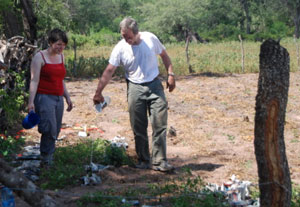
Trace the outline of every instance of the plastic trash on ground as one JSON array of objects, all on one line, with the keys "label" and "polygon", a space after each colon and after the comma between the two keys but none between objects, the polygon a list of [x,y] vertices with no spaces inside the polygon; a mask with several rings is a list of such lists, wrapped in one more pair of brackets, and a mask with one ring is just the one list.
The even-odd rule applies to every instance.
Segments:
[{"label": "plastic trash on ground", "polygon": [[90,165],[85,165],[84,167],[86,171],[93,172],[98,172],[109,168],[110,167],[109,165],[107,166],[99,164],[96,164],[92,162],[91,161]]},{"label": "plastic trash on ground", "polygon": [[122,147],[126,150],[128,147],[128,143],[126,142],[126,138],[124,137],[122,137],[118,135],[119,136],[115,136],[112,140],[110,140],[112,146],[115,147],[120,147],[118,148]]},{"label": "plastic trash on ground", "polygon": [[102,183],[102,181],[100,177],[93,173],[92,173],[91,177],[90,175],[87,175],[82,177],[83,185],[97,185],[101,183]]},{"label": "plastic trash on ground", "polygon": [[235,175],[232,175],[229,181],[225,182],[220,186],[216,184],[210,183],[206,185],[206,189],[211,191],[214,192],[220,192],[226,195],[229,204],[233,207],[259,207],[260,205],[258,200],[255,200],[251,198],[250,197],[249,187],[253,184],[249,181],[241,181],[237,179]]}]

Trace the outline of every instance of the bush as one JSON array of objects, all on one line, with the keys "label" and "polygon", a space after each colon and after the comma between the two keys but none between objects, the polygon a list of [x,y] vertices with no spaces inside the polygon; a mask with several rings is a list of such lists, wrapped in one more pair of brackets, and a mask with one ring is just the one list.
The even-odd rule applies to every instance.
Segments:
[{"label": "bush", "polygon": [[74,65],[74,59],[70,58],[65,61],[67,72],[69,76],[76,77],[81,77],[85,78],[94,77],[99,77],[103,72],[103,71],[108,63],[108,60],[103,57],[95,57],[85,58],[81,55],[77,61],[75,61],[75,68]]},{"label": "bush", "polygon": [[10,160],[12,154],[14,154],[20,150],[21,148],[25,143],[25,139],[24,137],[20,135],[20,133],[14,137],[10,136],[6,136],[5,134],[0,134],[0,153],[1,151],[0,157],[3,156],[6,160]]},{"label": "bush", "polygon": [[1,85],[0,92],[0,118],[1,126],[0,130],[14,129],[16,127],[20,126],[21,121],[25,117],[20,112],[25,109],[25,100],[28,96],[28,94],[25,90],[25,73],[26,72],[22,71],[18,73],[12,70],[8,70],[5,76],[0,79],[1,83],[5,83],[5,85]]},{"label": "bush", "polygon": [[78,185],[82,177],[88,173],[83,166],[88,165],[92,162],[98,164],[109,165],[113,165],[118,167],[124,164],[130,164],[130,160],[122,149],[116,148],[113,149],[108,141],[101,139],[97,139],[95,140],[86,140],[74,146],[61,147],[57,149],[54,155],[54,166],[47,170],[42,170],[41,178],[40,183],[41,188],[46,189],[50,189],[63,188],[67,186]]}]

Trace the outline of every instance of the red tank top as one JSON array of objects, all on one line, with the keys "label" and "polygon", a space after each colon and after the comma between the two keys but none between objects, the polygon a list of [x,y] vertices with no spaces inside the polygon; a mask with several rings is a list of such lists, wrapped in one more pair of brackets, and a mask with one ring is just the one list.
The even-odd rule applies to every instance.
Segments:
[{"label": "red tank top", "polygon": [[66,71],[63,60],[63,56],[61,54],[62,62],[62,63],[57,64],[53,64],[47,63],[42,52],[40,52],[45,63],[43,67],[41,68],[39,85],[38,86],[37,93],[53,95],[62,96],[64,92],[63,81],[66,74]]}]

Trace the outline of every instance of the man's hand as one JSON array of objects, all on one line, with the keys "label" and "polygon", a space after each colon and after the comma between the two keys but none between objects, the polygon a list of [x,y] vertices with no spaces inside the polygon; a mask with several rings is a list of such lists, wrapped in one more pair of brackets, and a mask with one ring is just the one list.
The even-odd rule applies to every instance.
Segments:
[{"label": "man's hand", "polygon": [[169,92],[172,92],[175,88],[176,86],[175,81],[175,77],[170,75],[168,75],[167,86],[167,87],[169,90]]},{"label": "man's hand", "polygon": [[104,98],[102,94],[97,94],[97,92],[94,96],[93,101],[95,105],[100,103],[104,102]]}]

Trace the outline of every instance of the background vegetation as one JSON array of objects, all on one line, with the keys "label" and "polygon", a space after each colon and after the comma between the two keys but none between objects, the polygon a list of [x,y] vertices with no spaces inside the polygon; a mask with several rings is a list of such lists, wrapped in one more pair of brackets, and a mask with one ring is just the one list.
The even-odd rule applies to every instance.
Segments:
[{"label": "background vegetation", "polygon": [[[271,37],[274,38],[280,38],[295,35],[299,38],[300,9],[300,2],[293,0],[187,0],[183,1],[179,0],[165,0],[163,1],[153,0],[47,0],[43,1],[35,0],[31,0],[33,9],[37,18],[38,36],[40,37],[52,28],[57,27],[73,34],[81,43],[89,41],[84,37],[96,37],[97,41],[95,43],[99,45],[110,44],[115,41],[118,36],[118,26],[121,19],[125,16],[131,16],[138,20],[141,30],[148,30],[154,32],[164,42],[176,42],[185,41],[186,35],[189,33],[197,34],[200,40],[213,41],[236,40],[239,33],[246,39],[253,40],[260,40]],[[12,14],[20,19],[22,17],[20,9],[22,4],[22,0],[0,0],[1,7],[0,10],[0,33],[6,33],[7,15]]]},{"label": "background vegetation", "polygon": [[[37,19],[37,36],[39,40],[43,39],[47,32],[56,27],[63,29],[67,32],[70,40],[65,54],[67,67],[69,76],[90,78],[99,77],[107,63],[113,45],[121,38],[119,32],[119,23],[124,16],[131,16],[138,20],[141,31],[146,30],[155,33],[166,46],[173,62],[175,74],[186,75],[190,73],[186,58],[186,39],[190,34],[196,39],[189,46],[190,65],[195,73],[247,73],[258,72],[260,43],[267,38],[282,39],[280,43],[289,51],[291,71],[298,71],[297,52],[297,45],[292,35],[299,38],[300,14],[300,2],[293,0],[168,0],[162,1],[154,0],[31,0],[33,9]],[[0,132],[0,156],[10,160],[13,154],[18,153],[25,140],[18,128],[26,103],[27,95],[24,85],[24,74],[12,74],[17,78],[15,89],[8,94],[0,89],[0,108],[6,111],[7,117],[1,117],[1,124],[5,122],[7,127]],[[77,145],[58,149],[56,155],[56,163],[50,171],[41,171],[40,187],[44,189],[60,189],[68,186],[77,185],[80,178],[85,174],[84,165],[89,163],[89,151],[90,140]],[[166,202],[173,206],[190,206],[192,201],[194,205],[209,206],[225,206],[223,197],[213,194],[208,194],[204,197],[192,197],[204,189],[202,178],[190,179],[189,168],[186,176],[180,181],[171,182],[160,185],[150,185],[145,190],[153,196],[161,198],[172,193],[180,195],[169,198]],[[26,36],[22,23],[21,0],[0,0],[0,35],[10,39],[9,23],[15,30],[18,35]],[[124,152],[117,152],[101,140],[96,140],[94,154],[99,158],[98,163],[120,166],[131,162]],[[131,189],[125,192],[116,192],[112,190],[85,197],[80,200],[79,205],[84,206],[91,202],[104,206],[112,206],[121,205],[122,200],[111,199],[113,195],[122,196],[136,196],[141,194]],[[244,41],[245,57],[245,71],[242,71],[241,58],[241,46],[237,35],[241,35]],[[294,188],[292,206],[300,206],[299,191],[298,186]],[[120,69],[116,75],[123,74]],[[162,67],[160,72],[165,73]]]}]

